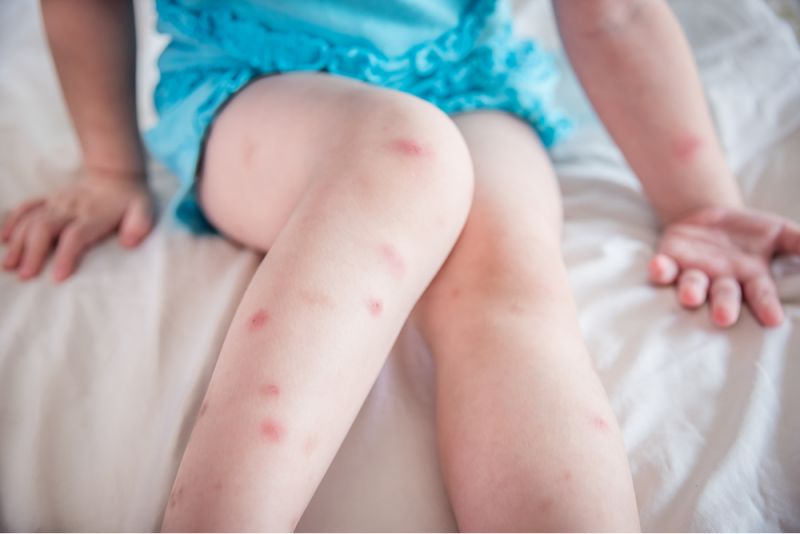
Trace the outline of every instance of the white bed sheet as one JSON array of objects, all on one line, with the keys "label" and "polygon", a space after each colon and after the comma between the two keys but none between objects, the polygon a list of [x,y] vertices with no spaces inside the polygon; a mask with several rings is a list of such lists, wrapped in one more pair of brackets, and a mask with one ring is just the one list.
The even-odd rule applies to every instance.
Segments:
[{"label": "white bed sheet", "polygon": [[[156,232],[133,254],[109,241],[87,256],[78,275],[60,286],[45,277],[25,284],[0,274],[0,530],[157,530],[170,486],[227,325],[259,257],[218,239],[190,237],[164,216]],[[781,288],[788,318],[781,327],[764,331],[746,314],[735,328],[722,332],[711,327],[704,312],[682,311],[670,290],[651,288],[646,282],[646,265],[657,237],[656,221],[629,170],[597,124],[570,76],[565,76],[563,102],[583,123],[577,136],[554,152],[563,190],[566,219],[564,249],[579,306],[583,331],[623,428],[645,530],[800,530],[800,371],[800,267],[784,261]],[[688,31],[725,146],[749,203],[800,219],[800,51],[789,30],[758,0],[679,0],[672,3]],[[299,530],[358,531],[447,531],[456,528],[439,475],[435,449],[432,367],[427,349],[414,328],[405,328],[356,422],[300,524]],[[43,43],[32,0],[6,0],[0,4],[0,210],[67,181],[79,157]],[[557,46],[547,2],[517,2],[521,28]],[[153,86],[152,58],[159,45],[147,26],[151,12],[143,9],[143,86]],[[163,170],[155,169],[153,182],[164,204],[176,185]],[[152,122],[152,109],[143,104],[142,123]]]}]

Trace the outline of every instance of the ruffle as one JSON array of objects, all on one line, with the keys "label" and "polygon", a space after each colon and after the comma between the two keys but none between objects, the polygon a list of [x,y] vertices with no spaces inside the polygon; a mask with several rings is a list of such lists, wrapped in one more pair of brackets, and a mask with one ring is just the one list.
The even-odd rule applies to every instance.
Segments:
[{"label": "ruffle", "polygon": [[[231,68],[254,75],[291,71],[323,71],[410,93],[430,101],[450,113],[482,108],[503,109],[521,116],[533,124],[546,147],[554,144],[570,130],[569,121],[547,103],[558,76],[553,58],[531,41],[513,39],[511,21],[507,19],[486,41],[478,43],[484,28],[497,9],[498,0],[474,0],[463,15],[460,24],[432,40],[420,43],[399,56],[388,56],[370,42],[343,35],[334,39],[327,39],[308,31],[279,29],[280,23],[271,24],[268,12],[257,18],[240,15],[233,6],[198,9],[190,9],[175,0],[158,0],[159,24],[163,30],[177,37],[174,46],[192,46],[180,40],[188,38],[207,47],[210,42],[232,63]],[[162,77],[155,94],[156,108],[160,110],[181,99],[208,76],[208,68],[180,69],[178,73],[162,65]],[[197,127],[206,127],[205,116],[197,118]]]},{"label": "ruffle", "polygon": [[430,75],[444,62],[460,61],[472,50],[487,20],[496,9],[496,0],[473,0],[459,24],[435,39],[418,44],[399,56],[388,56],[369,41],[339,34],[335,41],[295,28],[290,31],[281,30],[278,22],[270,23],[270,12],[261,13],[257,20],[239,13],[234,5],[199,9],[190,9],[176,0],[157,0],[159,23],[169,33],[188,36],[201,43],[215,43],[232,58],[263,72],[270,72],[291,70],[325,71],[385,85],[401,81],[411,73],[424,77]]}]

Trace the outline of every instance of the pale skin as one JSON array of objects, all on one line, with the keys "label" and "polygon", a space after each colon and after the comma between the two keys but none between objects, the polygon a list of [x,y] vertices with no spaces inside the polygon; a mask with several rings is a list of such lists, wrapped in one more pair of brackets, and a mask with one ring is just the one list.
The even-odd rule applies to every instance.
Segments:
[{"label": "pale skin", "polygon": [[[226,237],[266,254],[235,314],[165,509],[164,530],[292,530],[325,472],[406,319],[414,321],[429,344],[437,366],[437,422],[443,475],[460,530],[639,530],[638,512],[621,434],[579,332],[576,312],[560,251],[561,211],[557,185],[545,151],[528,125],[500,111],[480,111],[449,117],[415,97],[324,74],[296,73],[263,78],[239,93],[219,116],[209,137],[199,188],[201,207]],[[736,323],[743,301],[765,326],[779,325],[783,315],[767,265],[776,253],[800,253],[800,229],[790,220],[745,208],[715,136],[688,48],[667,6],[661,0],[563,0],[554,2],[566,50],[599,115],[636,172],[664,228],[649,269],[653,283],[676,286],[681,303],[690,308],[709,302],[713,322],[723,327]],[[62,280],[73,273],[82,254],[96,241],[117,231],[122,241],[135,246],[152,228],[152,200],[142,176],[141,146],[134,128],[131,15],[126,2],[44,0],[45,23],[64,92],[85,155],[85,177],[59,193],[23,204],[4,221],[5,267],[26,279],[36,276],[53,249],[54,276]],[[74,35],[84,25],[115,28],[98,47],[91,32]]]}]

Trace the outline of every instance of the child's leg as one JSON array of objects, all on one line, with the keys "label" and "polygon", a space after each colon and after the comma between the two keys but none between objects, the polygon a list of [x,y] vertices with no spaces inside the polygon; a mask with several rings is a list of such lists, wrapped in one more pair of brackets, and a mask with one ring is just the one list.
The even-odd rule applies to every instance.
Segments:
[{"label": "child's leg", "polygon": [[450,119],[431,106],[413,97],[322,74],[295,74],[262,79],[238,95],[222,113],[209,139],[200,198],[212,221],[231,237],[269,252],[256,273],[234,317],[176,479],[163,524],[164,530],[291,530],[305,508],[356,415],[408,314],[449,253],[466,219],[472,195],[472,165],[462,137]]},{"label": "child's leg", "polygon": [[560,248],[561,211],[558,189],[546,155],[528,126],[515,118],[494,111],[459,115],[455,120],[470,147],[475,171],[475,199],[466,225],[451,255],[413,313],[436,358],[439,438],[445,479],[460,529],[481,531],[536,530],[634,530],[639,528],[635,498],[625,452],[615,418],[582,341]]}]

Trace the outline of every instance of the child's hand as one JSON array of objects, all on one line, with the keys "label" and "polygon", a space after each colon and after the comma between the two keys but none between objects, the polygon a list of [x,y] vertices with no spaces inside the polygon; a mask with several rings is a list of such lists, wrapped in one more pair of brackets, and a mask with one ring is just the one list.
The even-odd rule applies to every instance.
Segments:
[{"label": "child's hand", "polygon": [[48,255],[55,245],[53,277],[59,282],[69,276],[75,269],[83,253],[100,240],[118,230],[121,244],[127,247],[133,247],[139,244],[152,229],[154,216],[154,200],[143,178],[103,177],[95,173],[91,177],[85,176],[54,194],[25,202],[12,211],[5,219],[2,226],[2,241],[8,245],[3,262],[3,269],[10,271],[16,270],[22,280],[33,278],[39,273]]},{"label": "child's hand", "polygon": [[696,211],[668,225],[665,229],[658,246],[658,251],[649,264],[650,279],[656,284],[669,285],[677,282],[678,299],[685,308],[697,308],[709,300],[713,322],[722,328],[736,323],[740,312],[742,296],[760,322],[767,326],[775,326],[783,321],[783,312],[769,267],[773,255],[784,253],[800,254],[800,226],[781,217],[754,210],[715,207]]}]

